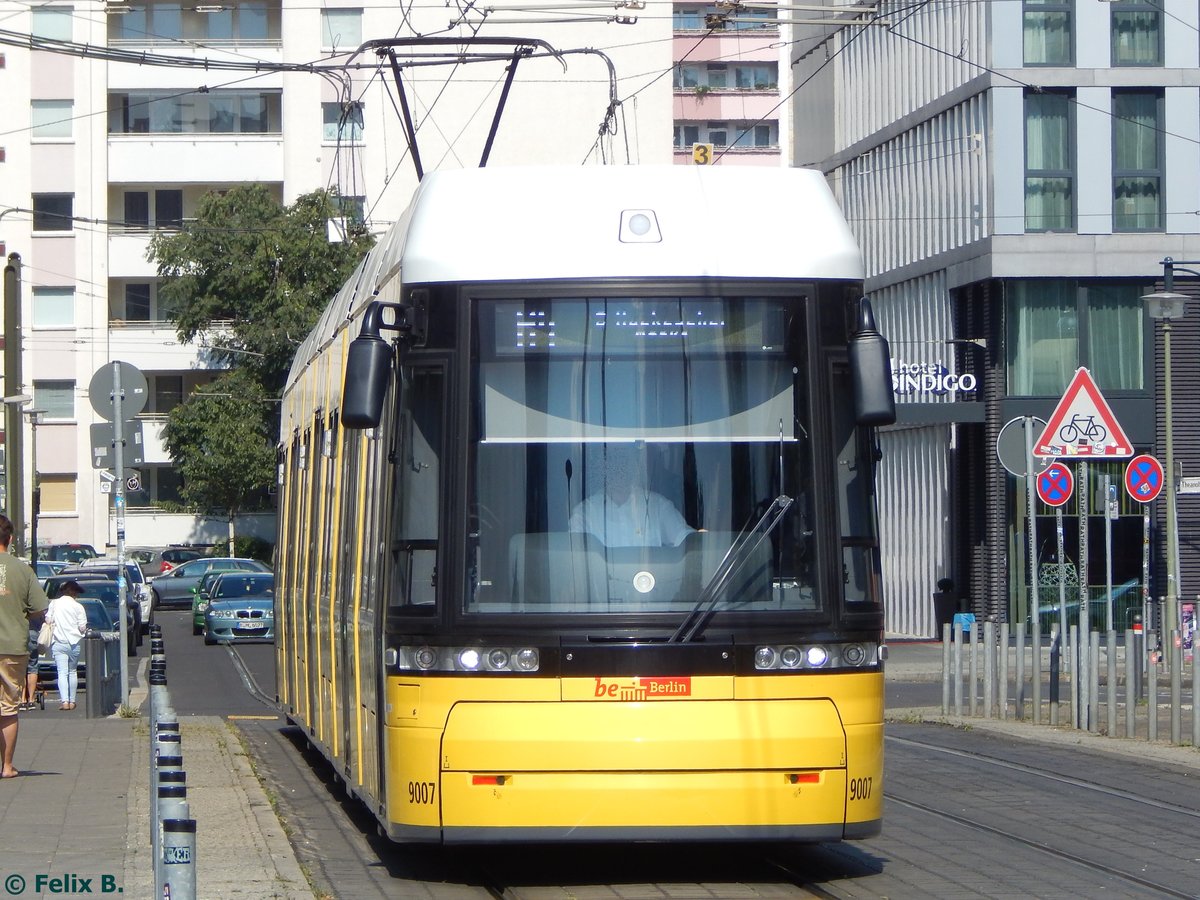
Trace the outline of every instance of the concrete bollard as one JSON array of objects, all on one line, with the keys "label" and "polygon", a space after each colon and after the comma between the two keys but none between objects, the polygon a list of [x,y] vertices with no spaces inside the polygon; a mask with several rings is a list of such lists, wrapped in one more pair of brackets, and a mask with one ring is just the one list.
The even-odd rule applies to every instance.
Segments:
[{"label": "concrete bollard", "polygon": [[1140,660],[1137,655],[1133,628],[1125,631],[1125,645],[1126,649],[1125,660],[1125,737],[1130,740],[1135,737],[1137,686],[1137,679],[1134,674],[1140,667]]},{"label": "concrete bollard", "polygon": [[[1148,683],[1147,687],[1148,695],[1147,709],[1148,713],[1148,740],[1153,743],[1158,740],[1158,711],[1159,705],[1158,700],[1159,668],[1156,660],[1152,660],[1148,666]],[[1157,635],[1152,631],[1147,637],[1147,647],[1156,647]]]},{"label": "concrete bollard", "polygon": [[196,890],[195,862],[196,858],[196,821],[190,819],[170,819],[163,822],[162,860],[164,877],[162,885],[156,890],[156,896],[168,897],[172,900],[195,900]]},{"label": "concrete bollard", "polygon": [[948,715],[950,707],[951,685],[951,650],[952,630],[950,624],[946,623],[942,627],[942,640],[943,646],[942,671],[943,675],[942,690],[942,715]]}]

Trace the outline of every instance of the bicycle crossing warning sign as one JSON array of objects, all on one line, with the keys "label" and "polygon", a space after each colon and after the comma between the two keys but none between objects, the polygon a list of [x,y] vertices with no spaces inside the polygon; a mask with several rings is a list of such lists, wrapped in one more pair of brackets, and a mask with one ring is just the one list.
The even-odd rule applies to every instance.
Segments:
[{"label": "bicycle crossing warning sign", "polygon": [[1034,447],[1033,455],[1038,458],[1089,457],[1115,459],[1133,457],[1132,445],[1092,377],[1087,368],[1082,367],[1077,370]]}]

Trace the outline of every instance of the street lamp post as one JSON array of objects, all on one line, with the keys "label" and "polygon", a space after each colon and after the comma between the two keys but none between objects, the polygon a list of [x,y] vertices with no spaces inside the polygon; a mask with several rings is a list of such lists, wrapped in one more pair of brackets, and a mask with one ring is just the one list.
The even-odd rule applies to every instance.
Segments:
[{"label": "street lamp post", "polygon": [[1178,542],[1176,478],[1173,437],[1171,342],[1172,322],[1186,314],[1187,296],[1173,290],[1173,281],[1176,262],[1169,257],[1163,260],[1164,272],[1164,291],[1146,294],[1142,298],[1151,317],[1162,322],[1164,357],[1165,488],[1167,505],[1166,517],[1167,537],[1167,591],[1163,639],[1169,639],[1172,631],[1179,629],[1178,590]]},{"label": "street lamp post", "polygon": [[37,445],[37,427],[41,422],[46,410],[34,408],[24,409],[24,414],[29,418],[31,429],[31,491],[30,514],[30,561],[37,561],[38,535],[38,522],[41,499],[38,472]]},{"label": "street lamp post", "polygon": [[5,442],[5,511],[14,527],[12,552],[19,553],[23,548],[24,535],[23,506],[23,468],[21,432],[21,418],[22,408],[34,400],[30,395],[21,393],[3,397]]}]

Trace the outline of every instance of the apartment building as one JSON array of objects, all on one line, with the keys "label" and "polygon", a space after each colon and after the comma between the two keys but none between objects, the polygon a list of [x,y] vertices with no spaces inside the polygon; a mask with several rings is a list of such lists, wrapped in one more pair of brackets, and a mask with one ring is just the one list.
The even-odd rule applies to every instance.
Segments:
[{"label": "apartment building", "polygon": [[[100,420],[89,403],[88,386],[96,370],[117,359],[144,372],[150,397],[140,418],[146,442],[139,491],[128,495],[127,543],[212,542],[225,534],[224,521],[163,508],[179,498],[180,481],[160,439],[165,415],[186,396],[214,376],[216,364],[202,342],[182,346],[158,297],[155,266],[145,258],[152,234],[187,222],[205,193],[245,183],[265,184],[285,204],[316,188],[333,187],[345,198],[346,213],[381,231],[401,213],[418,179],[400,115],[408,102],[425,170],[478,165],[491,136],[490,165],[671,162],[664,123],[671,117],[672,22],[669,15],[587,11],[575,15],[462,5],[415,8],[332,1],[315,6],[270,0],[239,0],[193,5],[153,0],[79,0],[31,5],[2,0],[0,9],[7,30],[33,36],[33,47],[7,47],[1,58],[0,242],[22,262],[19,347],[22,383],[4,386],[4,397],[31,396],[24,408],[41,410],[34,460],[28,416],[22,424],[25,509],[29,509],[30,472],[41,484],[39,542],[86,541],[101,547],[117,540],[109,497],[93,464],[88,428]],[[403,67],[399,86],[390,63],[371,52],[354,55],[364,41],[419,35],[457,38],[451,65]],[[264,516],[241,523],[238,530],[273,537],[273,517]],[[471,45],[473,35],[519,37],[511,48]],[[502,117],[492,124],[507,67],[516,69]],[[403,64],[411,53],[431,53],[440,48],[398,48]],[[551,211],[557,197],[530,197]]]},{"label": "apartment building", "polygon": [[780,38],[793,28],[780,20],[780,11],[761,5],[675,3],[673,7],[674,162],[683,165],[704,164],[778,166],[789,165],[789,107],[782,100],[780,73],[790,74],[788,48]]},{"label": "apartment building", "polygon": [[[889,632],[920,636],[938,634],[931,596],[939,579],[951,578],[973,612],[1003,620],[1023,622],[1046,604],[1029,587],[1060,563],[1076,571],[1093,598],[1106,597],[1106,584],[1134,582],[1155,598],[1165,593],[1165,503],[1136,504],[1122,487],[1123,461],[1094,461],[1064,511],[1061,560],[1055,511],[1035,500],[1034,540],[1030,541],[1025,480],[1009,474],[997,456],[997,439],[1005,424],[1023,415],[1048,417],[1078,366],[1088,368],[1137,450],[1164,456],[1163,336],[1141,297],[1162,285],[1164,259],[1200,260],[1200,35],[1195,2],[1027,0],[1009,3],[882,3],[875,26],[826,29],[792,73],[812,86],[795,96],[795,162],[825,169],[864,248],[876,314],[891,340],[896,373],[930,373],[898,393],[902,421],[883,435],[882,503]],[[1200,308],[1173,322],[1175,457],[1185,478],[1200,467],[1193,403],[1200,386],[1193,360],[1200,341]],[[1194,550],[1200,515],[1194,495],[1179,495],[1180,595],[1200,592],[1200,557]],[[1198,279],[1178,276],[1174,289],[1189,292]],[[1079,495],[1088,501],[1081,522]]]}]

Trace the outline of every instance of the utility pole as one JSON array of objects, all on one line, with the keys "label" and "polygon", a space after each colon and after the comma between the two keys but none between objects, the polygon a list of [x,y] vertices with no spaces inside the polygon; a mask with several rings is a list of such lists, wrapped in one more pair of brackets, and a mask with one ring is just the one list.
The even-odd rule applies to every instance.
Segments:
[{"label": "utility pole", "polygon": [[[4,338],[4,394],[16,395],[20,391],[22,383],[21,338],[21,259],[18,253],[11,253],[4,271],[3,290]],[[22,410],[14,404],[5,404],[4,422],[6,463],[5,480],[7,503],[7,514],[14,527],[14,552],[20,553],[24,548],[23,467],[23,433]]]}]

